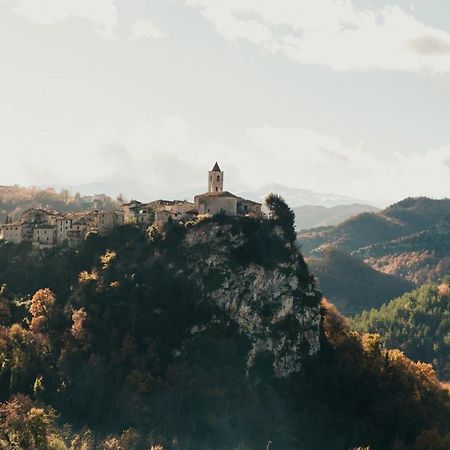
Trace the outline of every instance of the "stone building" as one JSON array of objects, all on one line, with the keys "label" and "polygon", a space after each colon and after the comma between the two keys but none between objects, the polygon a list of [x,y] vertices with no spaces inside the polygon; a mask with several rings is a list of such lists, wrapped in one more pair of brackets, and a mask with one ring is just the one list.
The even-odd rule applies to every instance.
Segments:
[{"label": "stone building", "polygon": [[153,223],[154,217],[154,211],[148,205],[136,200],[133,200],[130,202],[122,205],[122,210],[124,218],[124,223],[133,223],[145,226]]},{"label": "stone building", "polygon": [[77,213],[70,213],[56,219],[57,242],[60,244],[67,242],[69,247],[75,247],[80,242],[85,239],[89,230],[95,228],[95,221],[91,213],[75,212]]},{"label": "stone building", "polygon": [[160,228],[170,221],[185,223],[199,215],[209,215],[224,214],[230,216],[241,216],[262,217],[261,204],[238,196],[228,191],[224,191],[224,173],[216,162],[212,170],[208,172],[208,192],[195,196],[194,203],[183,200],[156,200],[149,203],[143,203],[136,200],[123,204],[120,211],[110,211],[96,210],[88,212],[75,212],[64,214],[54,210],[34,208],[24,211],[19,221],[13,222],[8,221],[4,225],[0,225],[0,239],[17,244],[24,242],[32,242],[34,248],[48,248],[58,245],[66,245],[73,248],[79,245],[91,231],[103,234],[125,223],[135,224],[144,228],[154,224]]},{"label": "stone building", "polygon": [[49,223],[44,223],[36,226],[33,230],[33,234],[32,243],[33,247],[41,249],[44,248],[50,248],[54,247],[57,243],[57,235],[56,226]]},{"label": "stone building", "polygon": [[224,191],[224,173],[216,162],[212,170],[208,172],[208,192],[196,196],[194,200],[195,207],[199,215],[209,215],[224,214],[230,216],[251,216],[258,217],[262,216],[261,204],[253,201],[244,199],[235,195],[228,191]]},{"label": "stone building", "polygon": [[122,211],[95,211],[91,213],[94,220],[95,226],[98,232],[98,233],[102,234],[107,232],[113,229],[114,227],[119,226],[124,224],[124,215]]},{"label": "stone building", "polygon": [[17,222],[8,223],[1,226],[0,234],[3,240],[7,241],[12,243],[19,244],[23,241],[25,230],[22,222],[16,221]]},{"label": "stone building", "polygon": [[194,217],[197,213],[194,209],[194,204],[183,200],[167,200],[159,199],[146,204],[134,200],[121,206],[122,208],[125,223],[133,223],[142,226],[148,226],[154,224],[158,226],[161,226],[171,219],[179,221],[189,220]]},{"label": "stone building", "polygon": [[49,248],[59,245],[67,245],[72,248],[77,246],[85,239],[89,231],[95,231],[99,233],[105,233],[124,222],[122,211],[105,211],[77,212],[65,214],[52,210],[37,209],[33,208],[26,211],[21,215],[21,219],[15,222],[8,222],[0,226],[0,239],[9,242],[17,244],[24,242],[31,242],[34,248]]}]

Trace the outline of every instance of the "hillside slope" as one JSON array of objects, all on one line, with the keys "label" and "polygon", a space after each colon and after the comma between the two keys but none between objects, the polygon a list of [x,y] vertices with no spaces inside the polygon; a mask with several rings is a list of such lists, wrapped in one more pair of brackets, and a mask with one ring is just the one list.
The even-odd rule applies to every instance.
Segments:
[{"label": "hillside slope", "polygon": [[299,233],[299,239],[303,250],[307,255],[322,246],[332,246],[349,253],[370,245],[386,242],[410,235],[427,229],[434,226],[445,218],[450,212],[450,199],[436,200],[422,197],[420,198],[409,198],[393,205],[378,213],[364,213],[350,219],[335,227],[315,230],[306,230]]},{"label": "hillside slope", "polygon": [[353,255],[363,260],[368,264],[380,271],[407,279],[419,284],[430,282],[437,282],[450,273],[450,216],[447,216],[436,225],[426,230],[397,239],[364,247],[356,251]]},{"label": "hillside slope", "polygon": [[317,205],[310,205],[293,208],[296,216],[296,226],[298,230],[308,229],[312,228],[334,226],[339,224],[351,218],[352,217],[365,212],[377,212],[379,209],[370,205],[355,203],[356,204],[344,205],[339,205],[332,207],[328,207]]},{"label": "hillside slope", "polygon": [[434,364],[440,376],[447,380],[450,378],[450,289],[448,284],[437,285],[429,284],[393,300],[380,308],[364,312],[353,319],[353,325],[360,331],[375,333],[379,333],[387,346],[391,348],[398,348],[404,351],[410,358]]},{"label": "hillside slope", "polygon": [[307,259],[307,263],[318,281],[319,287],[325,296],[345,314],[351,314],[367,309],[376,307],[414,288],[414,284],[396,277],[381,273],[371,268],[358,259],[332,248],[328,248],[321,253]]},{"label": "hillside slope", "polygon": [[92,235],[77,251],[62,249],[34,253],[27,246],[0,245],[0,286],[0,321],[0,447],[36,450],[145,450],[162,443],[166,450],[254,450],[265,448],[269,439],[275,448],[290,450],[344,450],[368,444],[375,450],[420,450],[415,443],[431,429],[437,429],[435,438],[441,441],[450,430],[450,396],[440,385],[430,367],[414,363],[395,351],[385,351],[375,337],[353,333],[334,307],[322,302],[306,263],[276,221],[217,218],[180,225],[169,223],[163,233],[151,228],[148,236],[132,226],[119,227],[107,236]]}]

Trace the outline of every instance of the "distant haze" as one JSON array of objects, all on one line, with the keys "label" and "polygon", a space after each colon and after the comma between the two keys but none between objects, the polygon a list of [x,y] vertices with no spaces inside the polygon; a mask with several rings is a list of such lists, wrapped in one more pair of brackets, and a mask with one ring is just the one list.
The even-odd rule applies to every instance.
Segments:
[{"label": "distant haze", "polygon": [[70,186],[93,193],[104,192],[142,198],[177,196],[187,197],[206,189],[206,174],[217,159],[225,171],[225,187],[234,192],[257,192],[274,185],[325,193],[382,206],[408,196],[446,197],[450,192],[450,89],[450,2],[446,0],[277,0],[151,0],[0,0],[0,51],[3,59],[0,74],[0,185]]}]

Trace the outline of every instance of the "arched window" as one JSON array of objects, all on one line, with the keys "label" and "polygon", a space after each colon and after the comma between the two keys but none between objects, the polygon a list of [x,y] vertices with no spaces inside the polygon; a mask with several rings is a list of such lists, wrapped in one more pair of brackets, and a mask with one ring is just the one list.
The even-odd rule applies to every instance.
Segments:
[{"label": "arched window", "polygon": [[216,192],[218,191],[218,187],[215,188]]},{"label": "arched window", "polygon": [[217,181],[220,181],[220,175],[217,175]]}]

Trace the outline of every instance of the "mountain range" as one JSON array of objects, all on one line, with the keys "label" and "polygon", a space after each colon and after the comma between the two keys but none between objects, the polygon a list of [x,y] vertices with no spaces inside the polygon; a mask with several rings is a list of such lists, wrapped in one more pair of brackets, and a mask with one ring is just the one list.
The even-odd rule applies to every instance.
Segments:
[{"label": "mountain range", "polygon": [[[118,174],[118,175],[86,184],[53,186],[56,190],[67,189],[74,194],[78,192],[83,195],[89,195],[101,193],[115,198],[120,194],[129,199],[138,199],[144,201],[150,201],[155,199],[164,198],[191,199],[195,195],[205,191],[205,185],[200,182],[184,183],[182,187],[176,184],[169,189],[161,187],[151,182],[144,183]],[[292,208],[312,205],[330,208],[340,205],[367,204],[364,200],[345,196],[333,193],[324,193],[311,190],[287,186],[280,184],[272,183],[253,189],[240,189],[227,185],[227,189],[239,196],[263,203],[266,196],[270,193],[276,193],[282,196]]]},{"label": "mountain range", "polygon": [[[357,311],[369,307],[378,306],[386,300],[386,291],[382,285],[396,286],[394,290],[406,292],[409,286],[402,281],[420,285],[427,282],[437,282],[447,275],[450,269],[450,199],[406,198],[377,213],[363,213],[353,217],[336,226],[301,231],[298,235],[302,251],[309,257],[310,263],[325,295],[340,305],[345,305],[346,311]],[[370,285],[371,300],[356,298],[349,287],[355,284]],[[376,277],[380,272],[391,277],[380,284]],[[330,253],[330,248],[345,255],[345,259],[336,257],[337,253]]]},{"label": "mountain range", "polygon": [[296,226],[298,230],[310,229],[311,228],[334,226],[339,224],[359,214],[366,212],[375,212],[379,211],[379,208],[366,204],[354,203],[352,204],[341,204],[336,206],[328,207],[317,205],[308,205],[296,207],[293,208],[296,216]]}]

